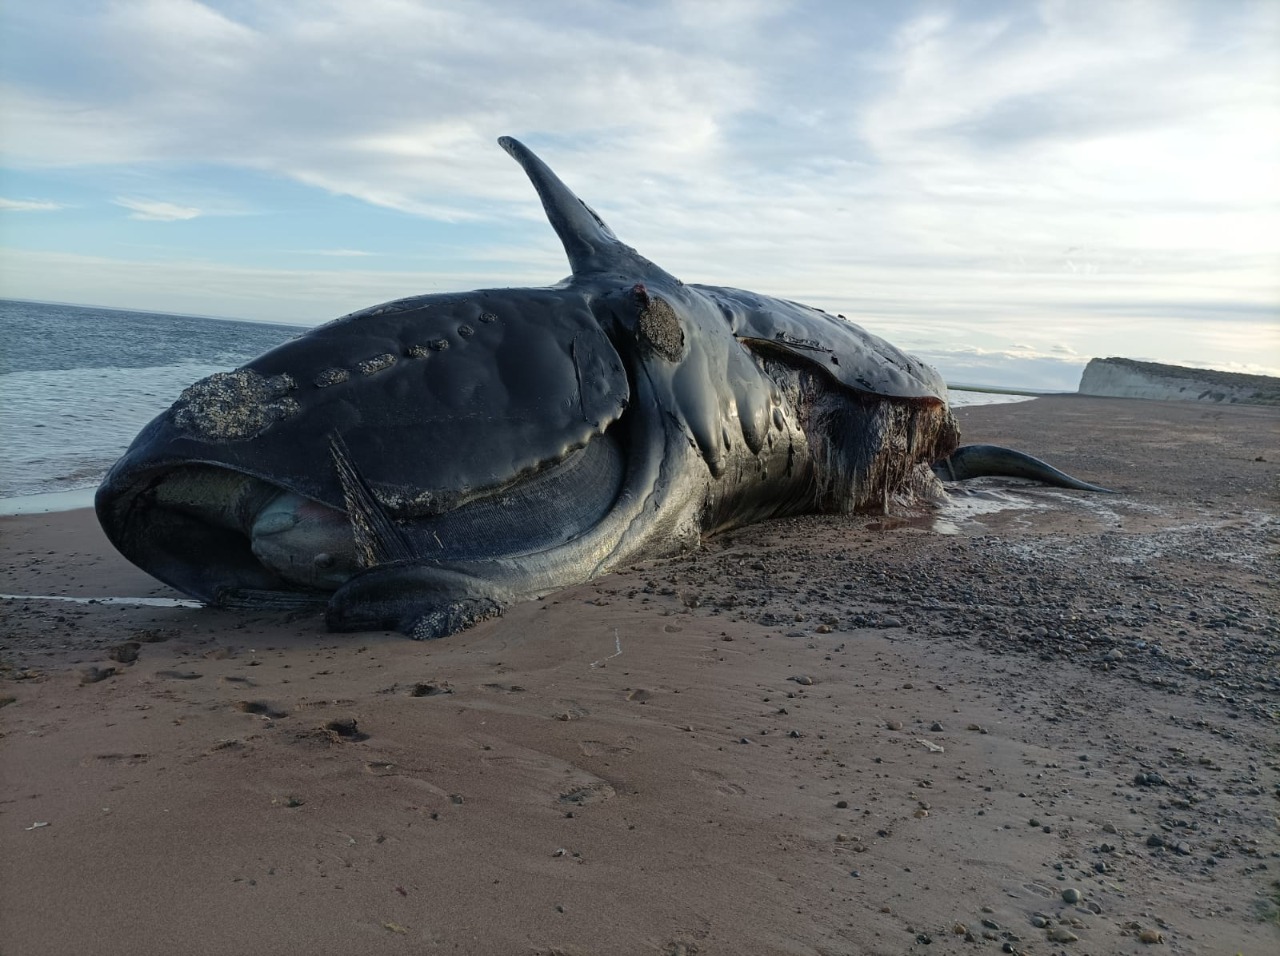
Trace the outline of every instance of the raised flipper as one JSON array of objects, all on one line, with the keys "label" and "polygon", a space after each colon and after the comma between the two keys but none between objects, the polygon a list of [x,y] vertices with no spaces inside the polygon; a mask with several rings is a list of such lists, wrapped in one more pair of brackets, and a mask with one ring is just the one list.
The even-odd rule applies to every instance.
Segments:
[{"label": "raised flipper", "polygon": [[1055,486],[1099,493],[1117,493],[1112,490],[1077,479],[1028,454],[1000,446],[981,444],[961,446],[947,458],[934,463],[932,467],[935,474],[944,481],[955,481],[987,476],[999,476],[1023,478]]}]

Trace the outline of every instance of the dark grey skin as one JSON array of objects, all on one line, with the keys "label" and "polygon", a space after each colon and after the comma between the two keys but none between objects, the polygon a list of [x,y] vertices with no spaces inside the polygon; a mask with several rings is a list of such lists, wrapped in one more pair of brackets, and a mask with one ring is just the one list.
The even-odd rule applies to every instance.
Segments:
[{"label": "dark grey skin", "polygon": [[377,306],[321,326],[237,369],[197,382],[140,434],[97,491],[96,510],[109,539],[136,565],[197,599],[225,607],[280,608],[323,603],[332,630],[397,629],[418,638],[439,637],[500,612],[502,607],[596,577],[615,567],[697,546],[701,536],[777,516],[809,512],[880,511],[937,495],[943,480],[1006,473],[1068,487],[1100,491],[1026,455],[990,446],[962,447],[938,372],[844,319],[799,304],[734,289],[685,284],[629,248],[526,147],[506,137],[499,142],[527,172],[568,255],[573,275],[555,286],[414,297]]}]

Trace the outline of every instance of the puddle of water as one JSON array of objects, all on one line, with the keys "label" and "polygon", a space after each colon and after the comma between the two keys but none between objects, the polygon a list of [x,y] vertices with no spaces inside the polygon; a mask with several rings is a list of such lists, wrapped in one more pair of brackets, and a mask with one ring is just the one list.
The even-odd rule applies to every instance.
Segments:
[{"label": "puddle of water", "polygon": [[924,514],[920,515],[896,516],[887,516],[867,524],[865,529],[873,531],[891,531],[903,528],[915,528],[947,534],[959,534],[959,528],[949,521],[933,514]]},{"label": "puddle of water", "polygon": [[84,604],[108,604],[133,606],[199,608],[206,606],[202,602],[185,599],[127,597],[84,597],[18,594],[0,594],[0,599],[61,601]]},{"label": "puddle of water", "polygon": [[891,515],[872,521],[865,526],[867,530],[889,532],[906,528],[914,528],[952,536],[965,533],[967,525],[979,525],[978,518],[999,512],[1013,510],[1043,510],[1044,505],[1002,490],[986,489],[960,489],[949,491],[935,509],[924,513]]}]

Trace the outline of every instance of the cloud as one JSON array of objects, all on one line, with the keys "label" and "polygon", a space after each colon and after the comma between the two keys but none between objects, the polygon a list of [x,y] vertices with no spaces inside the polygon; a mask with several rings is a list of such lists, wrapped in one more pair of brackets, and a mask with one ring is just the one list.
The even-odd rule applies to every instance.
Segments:
[{"label": "cloud", "polygon": [[182,221],[196,218],[202,214],[200,209],[162,201],[119,197],[112,201],[116,204],[132,211],[130,218],[151,221]]},{"label": "cloud", "polygon": [[66,208],[63,204],[49,201],[29,200],[19,200],[0,197],[0,210],[15,211],[54,211]]},{"label": "cloud", "polygon": [[299,250],[300,254],[344,258],[352,258],[371,257],[377,255],[374,253],[356,249],[314,249],[312,250]]},{"label": "cloud", "polygon": [[[1280,78],[1276,4],[1062,2],[955,6],[794,2],[632,4],[626,0],[477,0],[465,5],[429,0],[279,0],[270,4],[204,4],[191,0],[142,0],[61,13],[58,4],[10,4],[3,15],[21,26],[21,63],[6,68],[4,158],[14,168],[184,170],[220,191],[121,181],[105,195],[175,195],[185,202],[127,207],[140,217],[213,216],[238,170],[460,227],[456,254],[468,267],[419,275],[415,291],[553,281],[564,273],[563,255],[528,185],[492,140],[505,132],[524,138],[631,245],[684,279],[754,288],[843,312],[897,341],[946,349],[968,343],[1003,354],[1022,341],[1037,355],[1086,356],[1099,340],[1120,354],[1132,328],[1160,342],[1162,324],[1181,330],[1235,318],[1252,332],[1273,319],[1280,238]],[[247,315],[283,308],[276,291],[287,286],[308,301],[305,282],[257,277],[245,285],[265,298],[218,298]],[[371,269],[361,286],[370,304],[401,288],[401,276],[381,288]],[[1194,335],[1178,333],[1176,354],[1196,354]],[[284,239],[275,249],[346,240]],[[1237,356],[1235,338],[1220,337],[1225,356]]]}]

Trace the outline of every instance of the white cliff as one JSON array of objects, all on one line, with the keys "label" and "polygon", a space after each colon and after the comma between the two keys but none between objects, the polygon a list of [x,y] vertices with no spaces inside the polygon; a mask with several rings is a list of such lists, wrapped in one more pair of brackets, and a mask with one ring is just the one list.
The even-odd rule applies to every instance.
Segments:
[{"label": "white cliff", "polygon": [[1143,362],[1123,358],[1114,357],[1103,359],[1092,359],[1085,368],[1078,393],[1085,395],[1162,400],[1184,400],[1221,403],[1280,404],[1280,378]]}]

